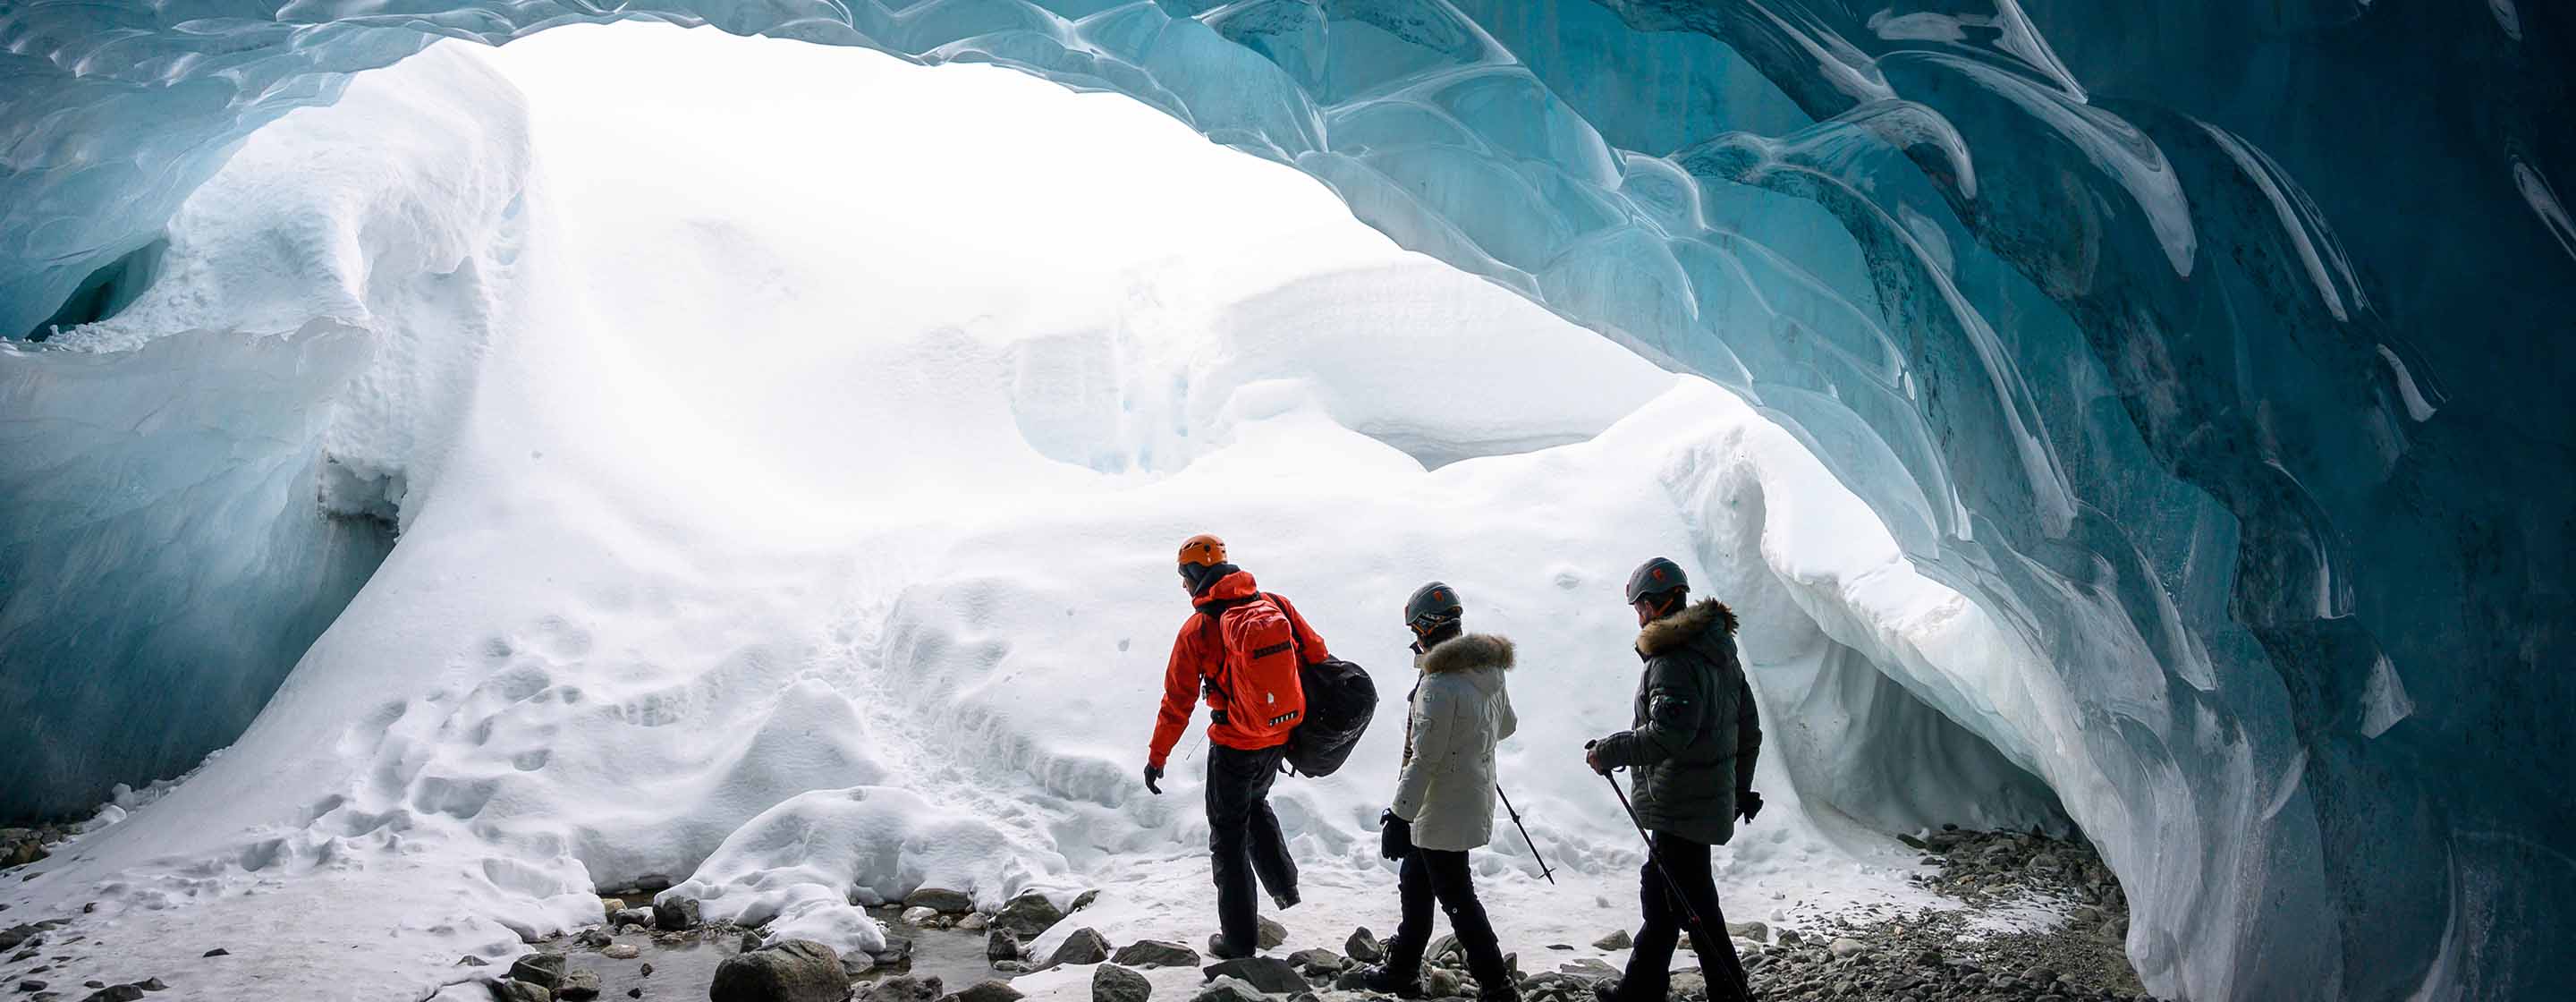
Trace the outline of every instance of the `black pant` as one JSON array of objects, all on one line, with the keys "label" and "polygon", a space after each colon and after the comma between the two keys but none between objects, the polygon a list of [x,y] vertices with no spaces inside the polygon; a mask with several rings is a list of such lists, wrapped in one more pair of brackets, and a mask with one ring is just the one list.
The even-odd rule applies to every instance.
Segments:
[{"label": "black pant", "polygon": [[1284,898],[1294,895],[1298,876],[1277,820],[1266,799],[1286,751],[1285,745],[1250,752],[1211,744],[1205,792],[1220,930],[1230,951],[1249,953],[1258,948],[1258,917],[1254,878],[1275,897]]},{"label": "black pant", "polygon": [[[1633,951],[1617,994],[1621,1002],[1664,1002],[1669,991],[1669,965],[1680,935],[1687,930],[1700,959],[1712,1002],[1747,997],[1748,982],[1726,929],[1713,882],[1710,845],[1661,832],[1652,835],[1653,855],[1641,869],[1643,925],[1634,938]],[[1695,912],[1701,924],[1693,925],[1690,915]],[[1672,893],[1676,883],[1682,896]]]},{"label": "black pant", "polygon": [[1417,976],[1431,937],[1434,900],[1447,914],[1473,976],[1486,988],[1509,982],[1496,934],[1474,888],[1466,851],[1427,850],[1416,847],[1407,854],[1399,866],[1401,917],[1394,939],[1389,942],[1388,970],[1403,979]]}]

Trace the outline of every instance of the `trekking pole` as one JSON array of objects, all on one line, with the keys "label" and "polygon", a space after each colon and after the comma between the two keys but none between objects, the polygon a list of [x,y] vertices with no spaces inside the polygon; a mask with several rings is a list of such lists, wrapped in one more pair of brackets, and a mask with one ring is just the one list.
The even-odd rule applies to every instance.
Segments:
[{"label": "trekking pole", "polygon": [[[1621,787],[1608,772],[1602,772],[1603,777],[1608,781],[1644,843],[1650,862],[1665,881],[1674,899],[1680,903],[1693,928],[1705,934],[1705,925],[1681,887],[1654,849],[1651,838]],[[1587,742],[1586,749],[1592,748],[1598,742]]]},{"label": "trekking pole", "polygon": [[1552,872],[1539,852],[1508,797],[1501,787],[1496,782],[1495,789],[1505,807],[1508,815],[1522,835],[1525,843],[1531,850],[1534,859],[1542,869],[1542,875],[1552,886],[1556,883],[1553,878]]}]

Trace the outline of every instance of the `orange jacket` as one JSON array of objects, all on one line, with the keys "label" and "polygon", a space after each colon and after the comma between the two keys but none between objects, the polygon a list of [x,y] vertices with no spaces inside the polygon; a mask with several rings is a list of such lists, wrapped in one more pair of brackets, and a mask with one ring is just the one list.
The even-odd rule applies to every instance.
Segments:
[{"label": "orange jacket", "polygon": [[[1201,680],[1221,669],[1223,656],[1207,615],[1194,612],[1179,630],[1166,670],[1165,690],[1149,750],[1149,764],[1159,770],[1189,722],[1202,691]],[[1270,595],[1293,629],[1302,662],[1311,664],[1331,656],[1323,640],[1284,597]],[[1211,723],[1207,734],[1213,743],[1238,750],[1255,750],[1285,743],[1285,735],[1257,736],[1233,723]],[[1258,595],[1260,591],[1250,573],[1238,570],[1223,577],[1192,601],[1195,606]],[[1211,707],[1219,706],[1217,698],[1211,693],[1204,698]]]}]

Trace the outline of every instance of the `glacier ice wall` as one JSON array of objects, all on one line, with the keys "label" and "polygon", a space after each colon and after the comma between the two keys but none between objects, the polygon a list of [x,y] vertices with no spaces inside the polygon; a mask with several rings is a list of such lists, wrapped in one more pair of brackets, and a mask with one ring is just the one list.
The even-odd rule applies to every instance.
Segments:
[{"label": "glacier ice wall", "polygon": [[[2537,996],[2568,986],[2547,948],[2569,938],[2576,814],[2550,768],[2568,759],[2571,481],[2567,322],[2576,287],[2576,232],[2559,193],[2571,167],[2570,10],[2554,4],[2315,0],[2280,5],[1650,0],[1544,4],[1419,0],[720,2],[618,5],[177,1],[148,7],[34,0],[0,13],[0,332],[89,319],[122,299],[115,272],[260,123],[334,95],[343,74],[400,60],[440,35],[500,42],[567,21],[650,17],[949,61],[984,61],[1138,98],[1224,143],[1307,171],[1398,242],[1510,287],[1648,356],[1733,386],[1809,439],[1921,564],[1985,604],[2055,663],[2080,748],[2034,740],[2064,732],[1948,692],[1928,673],[1898,679],[2023,762],[2080,762],[2058,792],[2124,876],[2138,909],[2129,947],[2151,986],[2195,998]],[[6,636],[9,679],[63,677],[66,656],[102,680],[150,678],[140,657],[34,645]],[[215,601],[326,619],[345,593],[258,574]],[[65,506],[11,504],[13,547],[81,528]],[[7,623],[50,623],[70,607],[11,573]],[[120,776],[105,756],[93,772],[10,795],[72,797]],[[41,436],[40,410],[11,393],[10,435]],[[12,387],[60,357],[30,349],[7,356]],[[179,505],[295,494],[270,483]],[[270,460],[309,449],[311,429],[272,440]],[[125,446],[142,457],[191,449],[158,437]],[[139,553],[138,537],[106,531],[97,545]]]}]

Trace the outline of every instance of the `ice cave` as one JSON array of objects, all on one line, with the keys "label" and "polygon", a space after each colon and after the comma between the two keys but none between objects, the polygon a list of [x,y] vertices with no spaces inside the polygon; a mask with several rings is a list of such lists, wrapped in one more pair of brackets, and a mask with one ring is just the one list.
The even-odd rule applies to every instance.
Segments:
[{"label": "ice cave", "polygon": [[[0,983],[21,998],[536,998],[528,959],[664,958],[631,997],[729,997],[688,972],[674,914],[749,937],[704,948],[737,959],[820,942],[858,979],[932,961],[955,918],[886,918],[934,889],[980,925],[1046,910],[997,998],[1104,999],[1091,939],[1194,943],[1214,927],[1197,724],[1156,797],[1138,784],[1173,627],[1192,615],[1165,561],[1185,536],[1213,531],[1389,696],[1342,772],[1279,779],[1270,800],[1305,887],[1278,952],[1331,969],[1398,909],[1377,826],[1409,747],[1404,595],[1434,577],[1460,589],[1471,625],[1513,637],[1519,728],[1492,753],[1515,814],[1470,859],[1499,935],[1524,972],[1614,970],[1657,860],[1583,759],[1585,739],[1629,725],[1638,624],[1615,595],[1640,559],[1666,555],[1730,607],[1765,738],[1754,780],[1771,806],[1713,853],[1716,889],[1765,998],[2576,999],[2576,643],[2576,219],[2576,6],[2547,0],[649,0],[0,0],[0,851]],[[1886,968],[1865,928],[1976,943],[2092,943],[2131,990],[1985,959],[1967,995]],[[1972,835],[2087,896],[2011,898],[1967,875]],[[1138,978],[1165,999],[1208,998],[1184,965]]]}]

